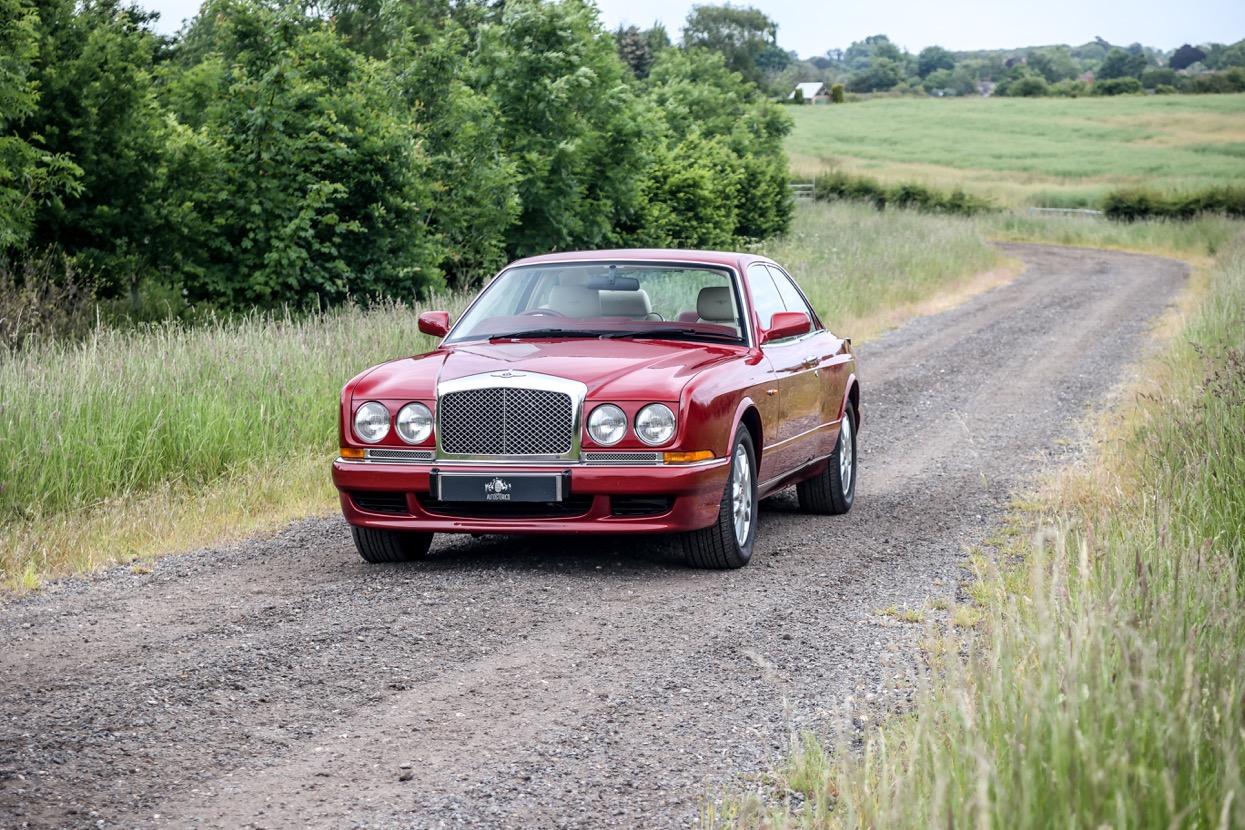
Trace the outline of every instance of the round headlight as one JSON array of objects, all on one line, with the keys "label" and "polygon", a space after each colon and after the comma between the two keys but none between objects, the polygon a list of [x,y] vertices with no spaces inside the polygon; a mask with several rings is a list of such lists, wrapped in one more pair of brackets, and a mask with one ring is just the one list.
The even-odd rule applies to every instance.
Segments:
[{"label": "round headlight", "polygon": [[640,440],[649,445],[657,445],[666,443],[674,437],[676,423],[674,414],[668,407],[662,404],[650,404],[639,411],[635,420],[635,431]]},{"label": "round headlight", "polygon": [[354,432],[359,439],[367,443],[376,443],[382,440],[388,433],[390,426],[390,418],[388,410],[383,404],[374,401],[365,403],[357,409],[354,418]]},{"label": "round headlight", "polygon": [[627,418],[622,409],[612,404],[604,404],[594,409],[588,420],[588,431],[593,440],[602,445],[613,445],[622,439],[625,434],[627,425]]},{"label": "round headlight", "polygon": [[406,405],[399,411],[396,422],[396,427],[399,437],[408,444],[419,444],[427,440],[432,431],[432,414],[429,408],[422,403],[414,402]]}]

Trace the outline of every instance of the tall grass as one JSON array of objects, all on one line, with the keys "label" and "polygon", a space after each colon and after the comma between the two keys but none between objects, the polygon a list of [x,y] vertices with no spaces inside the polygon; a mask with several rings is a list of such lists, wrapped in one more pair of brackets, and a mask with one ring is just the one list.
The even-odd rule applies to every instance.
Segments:
[{"label": "tall grass", "polygon": [[923,215],[912,211],[893,211],[881,214],[868,205],[844,203],[803,205],[797,212],[789,234],[764,246],[763,251],[792,272],[827,325],[837,333],[862,339],[912,314],[926,309],[921,305],[936,296],[963,287],[968,279],[989,269],[1001,269],[1005,260],[985,240],[978,225],[957,217]]},{"label": "tall grass", "polygon": [[979,582],[970,591],[982,605],[982,634],[969,642],[967,657],[944,656],[911,717],[889,723],[869,737],[861,754],[830,755],[811,737],[796,749],[780,783],[804,796],[799,809],[752,798],[710,812],[709,824],[776,827],[1222,827],[1245,827],[1245,462],[1245,240],[1244,235],[1226,246],[1209,276],[1209,292],[1166,351],[1148,367],[1150,379],[1113,429],[1114,439],[1090,468],[1067,475],[1024,522],[1035,534],[1017,536],[1003,553],[1023,557],[1019,566],[978,561]]},{"label": "tall grass", "polygon": [[[249,532],[263,526],[262,517],[287,520],[299,510],[328,509],[333,502],[327,466],[335,448],[338,393],[346,380],[370,364],[427,350],[433,342],[416,331],[417,308],[397,305],[371,309],[347,308],[309,317],[259,315],[193,325],[174,323],[137,330],[101,328],[82,341],[45,344],[0,356],[0,509],[0,567],[5,580],[16,587],[34,586],[42,575],[63,573],[212,540],[213,536]],[[817,206],[799,214],[792,235],[765,248],[798,275],[816,305],[836,329],[858,336],[875,327],[879,314],[950,288],[1000,259],[972,226],[917,216],[880,216],[870,208]],[[457,312],[468,298],[456,295],[428,303]]]}]

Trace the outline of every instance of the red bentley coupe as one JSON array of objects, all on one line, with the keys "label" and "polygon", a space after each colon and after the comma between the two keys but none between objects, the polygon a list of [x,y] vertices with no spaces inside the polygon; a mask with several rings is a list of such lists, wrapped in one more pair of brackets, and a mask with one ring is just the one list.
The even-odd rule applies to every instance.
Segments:
[{"label": "red bentley coupe", "polygon": [[435,532],[573,534],[678,533],[689,564],[705,568],[738,568],[753,555],[759,499],[795,484],[802,510],[820,514],[845,514],[853,505],[860,406],[855,359],[849,342],[826,329],[789,273],[769,259],[751,254],[671,250],[616,250],[555,254],[516,261],[491,281],[453,327],[446,311],[420,315],[419,330],[444,339],[434,351],[371,367],[345,384],[340,403],[340,457],[333,463],[333,478],[358,551],[369,562],[405,561],[425,556]]}]

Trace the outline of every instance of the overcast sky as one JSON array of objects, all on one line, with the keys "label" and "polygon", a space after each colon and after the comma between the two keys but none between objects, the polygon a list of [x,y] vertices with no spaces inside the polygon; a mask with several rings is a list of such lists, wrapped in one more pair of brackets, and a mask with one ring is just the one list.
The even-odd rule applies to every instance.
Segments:
[{"label": "overcast sky", "polygon": [[[884,33],[901,46],[915,52],[933,43],[957,50],[1013,47],[1059,43],[1080,44],[1099,36],[1113,43],[1128,44],[1134,42],[1169,49],[1186,42],[1234,42],[1245,37],[1245,0],[1042,0],[1038,2],[995,0],[879,0],[827,2],[822,0],[745,0],[738,5],[755,5],[779,23],[779,45],[809,58],[832,48],[842,48],[869,35]],[[692,0],[597,0],[604,22],[611,30],[622,22],[646,27],[660,19],[676,41]],[[161,13],[159,31],[172,32],[197,11],[199,0],[138,0],[140,5]]]}]

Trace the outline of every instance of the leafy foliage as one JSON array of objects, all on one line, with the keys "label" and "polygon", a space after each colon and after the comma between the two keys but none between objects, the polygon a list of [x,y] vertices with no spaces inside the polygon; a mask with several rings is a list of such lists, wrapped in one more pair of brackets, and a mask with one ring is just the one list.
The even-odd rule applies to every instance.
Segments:
[{"label": "leafy foliage", "polygon": [[771,49],[776,43],[777,25],[760,10],[750,7],[741,7],[728,5],[697,5],[692,8],[683,31],[683,42],[686,47],[707,49],[722,54],[727,66],[751,82],[760,83],[763,68],[781,68],[782,59],[774,57]]},{"label": "leafy foliage", "polygon": [[[661,27],[606,34],[588,0],[517,0],[502,7],[481,2],[330,0],[313,8],[255,0],[210,0],[176,39],[158,39],[150,30],[151,15],[115,0],[0,0],[0,254],[28,258],[53,245],[93,273],[103,294],[130,294],[136,307],[152,285],[202,308],[317,307],[354,298],[415,298],[446,283],[469,286],[513,256],[558,249],[636,243],[731,246],[783,231],[791,213],[782,143],[791,123],[718,54],[673,48]],[[762,17],[704,12],[701,21],[717,20],[716,38],[744,17],[764,49],[744,38],[740,51],[774,67],[787,58],[773,53],[774,26]]]}]

